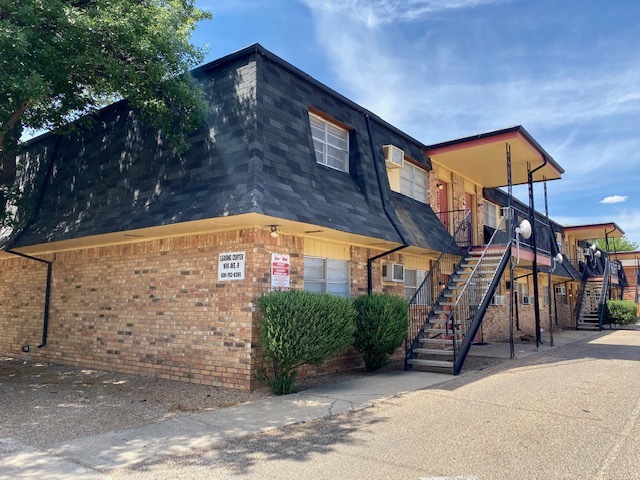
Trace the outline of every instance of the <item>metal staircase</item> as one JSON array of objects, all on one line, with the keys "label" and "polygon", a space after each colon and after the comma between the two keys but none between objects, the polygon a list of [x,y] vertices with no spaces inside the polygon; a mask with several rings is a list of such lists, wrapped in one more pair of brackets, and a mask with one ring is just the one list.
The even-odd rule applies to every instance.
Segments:
[{"label": "metal staircase", "polygon": [[576,312],[576,328],[583,330],[601,330],[604,322],[604,309],[609,289],[611,265],[610,260],[606,258],[604,273],[601,279],[593,279],[583,275]]},{"label": "metal staircase", "polygon": [[[505,216],[487,246],[474,249],[468,249],[444,284],[440,286],[440,291],[431,308],[427,310],[423,304],[421,310],[416,308],[421,302],[422,288],[432,288],[433,284],[425,280],[410,302],[411,324],[416,322],[415,313],[424,314],[419,320],[422,325],[415,335],[408,339],[406,353],[406,368],[416,365],[425,370],[455,374],[459,374],[470,347],[510,258],[510,239],[506,232],[506,218]],[[434,265],[438,268],[441,258]]]}]

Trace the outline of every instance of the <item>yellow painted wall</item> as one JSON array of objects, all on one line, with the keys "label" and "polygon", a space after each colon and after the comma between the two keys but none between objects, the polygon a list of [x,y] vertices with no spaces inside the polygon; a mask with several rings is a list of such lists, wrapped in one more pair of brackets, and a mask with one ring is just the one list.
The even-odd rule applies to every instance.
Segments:
[{"label": "yellow painted wall", "polygon": [[348,245],[339,243],[327,242],[320,240],[308,238],[305,238],[304,245],[304,255],[342,260],[351,260],[351,251]]}]

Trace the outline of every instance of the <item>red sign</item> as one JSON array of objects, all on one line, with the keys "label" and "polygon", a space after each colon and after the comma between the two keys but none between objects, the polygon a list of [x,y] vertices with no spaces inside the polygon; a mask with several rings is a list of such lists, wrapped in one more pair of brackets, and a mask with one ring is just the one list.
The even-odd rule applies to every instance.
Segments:
[{"label": "red sign", "polygon": [[271,289],[290,289],[290,255],[278,254],[273,253],[271,261]]}]

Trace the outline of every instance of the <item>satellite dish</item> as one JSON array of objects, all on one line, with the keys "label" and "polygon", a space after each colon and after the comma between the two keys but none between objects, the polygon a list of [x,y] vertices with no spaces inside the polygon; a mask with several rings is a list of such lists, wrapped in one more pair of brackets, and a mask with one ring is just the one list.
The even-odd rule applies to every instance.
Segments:
[{"label": "satellite dish", "polygon": [[516,234],[518,234],[522,236],[525,240],[530,238],[532,234],[532,229],[531,225],[529,221],[525,219],[520,224],[515,230]]},{"label": "satellite dish", "polygon": [[561,253],[558,253],[554,258],[554,259],[558,265],[562,265],[563,261],[563,257]]}]

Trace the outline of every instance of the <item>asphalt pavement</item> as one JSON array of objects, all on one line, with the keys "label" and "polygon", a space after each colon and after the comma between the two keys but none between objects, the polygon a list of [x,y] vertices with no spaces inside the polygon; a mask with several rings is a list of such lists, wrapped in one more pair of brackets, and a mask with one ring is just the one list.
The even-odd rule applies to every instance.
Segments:
[{"label": "asphalt pavement", "polygon": [[[437,373],[396,371],[306,391],[298,394],[269,398],[211,412],[182,416],[142,426],[63,442],[40,451],[7,438],[0,438],[0,478],[92,479],[123,478],[366,478],[640,478],[640,457],[635,447],[630,454],[629,445],[639,437],[640,395],[640,331],[584,332],[570,330],[554,333],[554,347],[546,335],[543,345],[515,344],[516,360],[504,362],[495,372],[466,372],[458,377]],[[487,344],[472,347],[471,355],[510,359],[509,344]]]}]

